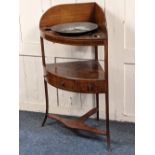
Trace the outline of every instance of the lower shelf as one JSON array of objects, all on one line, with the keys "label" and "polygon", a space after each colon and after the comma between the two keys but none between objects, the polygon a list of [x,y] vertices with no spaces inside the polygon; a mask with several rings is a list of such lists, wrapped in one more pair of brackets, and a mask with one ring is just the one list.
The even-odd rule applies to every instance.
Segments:
[{"label": "lower shelf", "polygon": [[67,127],[73,129],[77,129],[85,131],[91,132],[96,134],[107,135],[106,131],[100,130],[96,128],[90,126],[84,123],[84,121],[90,117],[92,115],[98,111],[98,109],[96,108],[94,108],[88,112],[84,115],[77,119],[72,120],[60,117],[61,116],[50,114],[48,114],[48,118],[51,118],[56,120],[62,123]]}]

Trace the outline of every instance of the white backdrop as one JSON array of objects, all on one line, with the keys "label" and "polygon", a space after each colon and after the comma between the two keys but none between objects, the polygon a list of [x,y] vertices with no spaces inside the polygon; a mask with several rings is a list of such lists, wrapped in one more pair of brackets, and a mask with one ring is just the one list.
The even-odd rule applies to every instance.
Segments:
[{"label": "white backdrop", "polygon": [[[135,104],[134,99],[134,0],[116,0],[118,1],[110,0],[95,0],[106,12],[107,22],[108,26],[109,44],[109,74],[110,96],[110,119],[114,120],[123,121],[129,121],[134,122],[134,109]],[[26,110],[44,112],[45,110],[45,104],[43,80],[43,73],[41,61],[41,55],[39,39],[40,38],[38,24],[39,26],[39,20],[41,16],[48,8],[57,4],[68,3],[89,2],[94,0],[85,1],[83,0],[39,0],[35,1],[29,0],[20,0],[20,110]],[[58,90],[59,104],[57,102],[57,90],[53,87],[49,85],[50,108],[50,112],[55,113],[69,115],[74,115],[78,116],[84,113],[90,109],[95,105],[95,100],[94,95],[67,92],[67,91]],[[93,58],[94,54],[91,47],[79,47],[62,45],[58,44],[54,44],[46,41],[46,54],[49,60],[53,61],[53,57],[58,56],[62,57]],[[104,119],[104,96],[103,93],[100,97],[100,117]],[[102,55],[103,47],[99,47],[99,55],[100,59],[104,59]]]}]

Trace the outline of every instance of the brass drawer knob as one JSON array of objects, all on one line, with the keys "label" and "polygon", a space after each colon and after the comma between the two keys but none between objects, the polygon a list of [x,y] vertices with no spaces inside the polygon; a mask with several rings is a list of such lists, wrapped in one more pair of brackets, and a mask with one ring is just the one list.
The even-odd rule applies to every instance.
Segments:
[{"label": "brass drawer knob", "polygon": [[63,82],[62,80],[60,84],[63,88],[65,85],[64,80]]},{"label": "brass drawer knob", "polygon": [[94,88],[95,87],[91,84],[88,85],[88,90],[92,91]]}]

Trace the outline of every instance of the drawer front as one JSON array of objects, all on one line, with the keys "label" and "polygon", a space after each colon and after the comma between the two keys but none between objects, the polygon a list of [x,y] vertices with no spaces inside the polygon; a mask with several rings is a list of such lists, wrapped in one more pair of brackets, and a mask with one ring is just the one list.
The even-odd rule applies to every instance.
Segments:
[{"label": "drawer front", "polygon": [[104,81],[100,80],[88,81],[90,80],[79,80],[67,79],[53,75],[52,76],[50,75],[51,76],[46,76],[45,79],[48,83],[57,88],[61,89],[75,92],[88,93],[102,93],[106,92],[106,86]]},{"label": "drawer front", "polygon": [[104,81],[81,81],[79,82],[78,83],[77,87],[81,92],[86,93],[104,93],[106,91],[105,87],[106,89]]},{"label": "drawer front", "polygon": [[57,80],[57,87],[64,90],[75,91],[76,89],[76,84],[74,80],[70,80],[58,77]]}]

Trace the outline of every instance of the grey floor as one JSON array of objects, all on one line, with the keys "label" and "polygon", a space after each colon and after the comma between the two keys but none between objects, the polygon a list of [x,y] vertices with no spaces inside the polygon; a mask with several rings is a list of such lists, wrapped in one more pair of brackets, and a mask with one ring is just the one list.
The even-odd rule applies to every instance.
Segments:
[{"label": "grey floor", "polygon": [[[106,149],[105,136],[96,136],[96,135],[79,131],[73,131],[64,127],[65,126],[53,120],[50,119],[49,118],[44,127],[40,127],[44,116],[42,113],[37,113],[20,111],[20,115],[19,124],[20,128],[19,137],[20,144],[19,149],[20,155],[134,155],[135,135],[134,136],[135,130],[134,124],[130,123],[124,123],[112,122],[110,123],[111,133],[112,148],[112,152],[108,152]],[[87,123],[99,128],[101,129],[105,128],[103,120],[98,122],[92,119],[88,119]]]}]

